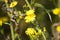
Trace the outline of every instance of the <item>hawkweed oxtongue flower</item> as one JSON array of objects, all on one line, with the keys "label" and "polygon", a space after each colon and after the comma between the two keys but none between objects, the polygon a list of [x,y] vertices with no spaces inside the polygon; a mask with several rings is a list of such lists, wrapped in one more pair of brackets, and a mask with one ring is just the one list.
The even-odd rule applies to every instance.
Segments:
[{"label": "hawkweed oxtongue flower", "polygon": [[60,32],[60,26],[59,24],[56,28],[57,31]]},{"label": "hawkweed oxtongue flower", "polygon": [[10,8],[16,7],[15,6],[17,5],[17,1],[13,1],[12,3],[11,1]]},{"label": "hawkweed oxtongue flower", "polygon": [[3,23],[1,18],[0,21],[0,26],[2,26],[2,22]]},{"label": "hawkweed oxtongue flower", "polygon": [[2,17],[2,21],[4,22],[7,22],[8,20],[8,18],[6,17]]},{"label": "hawkweed oxtongue flower", "polygon": [[33,28],[27,28],[27,31],[26,29],[25,33],[30,36],[31,35],[35,35],[36,34],[36,30]]},{"label": "hawkweed oxtongue flower", "polygon": [[53,9],[53,14],[58,15],[60,14],[60,8],[57,8]]},{"label": "hawkweed oxtongue flower", "polygon": [[37,39],[38,37],[36,30],[33,28],[27,28],[26,32],[25,30],[26,35],[28,35],[29,36],[31,40],[33,39]]},{"label": "hawkweed oxtongue flower", "polygon": [[36,11],[33,10],[30,10],[26,11],[25,21],[26,23],[35,21],[35,18],[36,16],[34,12]]}]

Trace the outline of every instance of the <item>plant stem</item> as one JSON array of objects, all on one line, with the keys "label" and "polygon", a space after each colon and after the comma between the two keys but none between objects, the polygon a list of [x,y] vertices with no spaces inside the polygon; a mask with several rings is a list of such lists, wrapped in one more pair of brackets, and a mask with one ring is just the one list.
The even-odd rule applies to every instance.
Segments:
[{"label": "plant stem", "polygon": [[49,12],[50,11],[48,11],[44,8],[49,17],[49,18],[52,23],[52,18]]},{"label": "plant stem", "polygon": [[25,0],[26,2],[26,3],[30,9],[32,9],[28,1],[26,0]]},{"label": "plant stem", "polygon": [[42,33],[43,38],[44,36],[44,40],[46,40],[45,34],[41,31]]},{"label": "plant stem", "polygon": [[10,21],[10,26],[11,34],[12,40],[14,40],[14,34],[13,27]]}]

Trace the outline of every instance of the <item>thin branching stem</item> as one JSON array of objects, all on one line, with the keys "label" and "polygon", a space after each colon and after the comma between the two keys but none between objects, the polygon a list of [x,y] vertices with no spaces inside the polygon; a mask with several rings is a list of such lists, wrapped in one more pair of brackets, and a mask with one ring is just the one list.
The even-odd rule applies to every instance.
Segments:
[{"label": "thin branching stem", "polygon": [[26,3],[31,10],[32,8],[29,3],[28,0],[25,0]]}]

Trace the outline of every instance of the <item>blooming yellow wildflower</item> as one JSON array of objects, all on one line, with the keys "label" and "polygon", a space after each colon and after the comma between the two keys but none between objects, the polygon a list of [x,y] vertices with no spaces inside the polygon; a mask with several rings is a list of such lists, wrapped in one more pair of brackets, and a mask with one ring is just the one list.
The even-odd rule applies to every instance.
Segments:
[{"label": "blooming yellow wildflower", "polygon": [[0,26],[2,26],[2,20],[0,18]]},{"label": "blooming yellow wildflower", "polygon": [[57,8],[53,9],[53,14],[58,15],[60,14],[60,8]]},{"label": "blooming yellow wildflower", "polygon": [[31,22],[35,21],[36,14],[35,16],[34,11],[34,10],[30,10],[26,12],[25,22],[28,22],[26,23]]},{"label": "blooming yellow wildflower", "polygon": [[24,32],[28,35],[35,35],[36,34],[36,30],[33,28],[29,28]]},{"label": "blooming yellow wildflower", "polygon": [[5,0],[6,4],[8,1],[9,0]]},{"label": "blooming yellow wildflower", "polygon": [[56,29],[59,33],[60,31],[60,25],[58,25]]},{"label": "blooming yellow wildflower", "polygon": [[15,2],[11,2],[10,7],[11,8],[15,7],[17,5],[17,1],[13,1]]}]

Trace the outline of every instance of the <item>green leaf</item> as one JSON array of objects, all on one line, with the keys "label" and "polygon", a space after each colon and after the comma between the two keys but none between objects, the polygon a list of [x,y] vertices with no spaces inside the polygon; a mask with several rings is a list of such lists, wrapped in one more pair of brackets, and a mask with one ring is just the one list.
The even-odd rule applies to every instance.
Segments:
[{"label": "green leaf", "polygon": [[49,12],[42,4],[37,3],[36,2],[34,6],[39,7],[40,7],[45,10],[45,11],[48,15],[51,22],[52,22],[52,20],[51,16]]},{"label": "green leaf", "polygon": [[42,4],[36,3],[35,2],[34,6],[44,8],[44,6]]}]

